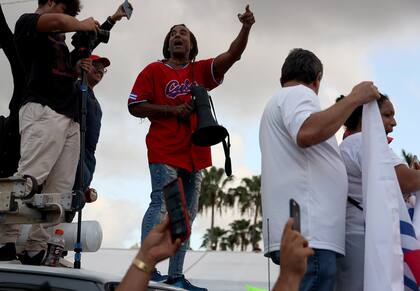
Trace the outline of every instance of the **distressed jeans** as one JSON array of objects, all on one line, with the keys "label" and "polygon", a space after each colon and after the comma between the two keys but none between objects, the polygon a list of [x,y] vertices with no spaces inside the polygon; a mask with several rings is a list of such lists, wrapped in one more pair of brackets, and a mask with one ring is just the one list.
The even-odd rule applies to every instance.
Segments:
[{"label": "distressed jeans", "polygon": [[[149,164],[152,188],[151,196],[151,201],[142,221],[141,240],[142,242],[153,227],[160,223],[161,219],[166,213],[163,191],[164,186],[178,177],[180,177],[183,183],[187,206],[190,217],[190,223],[192,224],[196,215],[198,207],[198,198],[200,191],[202,176],[201,171],[191,172],[164,164]],[[189,244],[189,239],[182,244],[180,248],[174,256],[170,257],[168,275],[171,278],[176,278],[183,275],[183,268],[184,260]]]}]

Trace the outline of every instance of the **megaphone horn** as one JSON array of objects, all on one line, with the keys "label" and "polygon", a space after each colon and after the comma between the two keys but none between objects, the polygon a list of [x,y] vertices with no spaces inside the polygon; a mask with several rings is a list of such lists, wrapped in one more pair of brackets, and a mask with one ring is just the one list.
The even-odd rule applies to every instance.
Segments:
[{"label": "megaphone horn", "polygon": [[201,86],[191,86],[191,94],[192,92],[195,108],[197,113],[198,123],[196,130],[192,134],[192,143],[199,146],[211,146],[221,142],[227,137],[228,133],[227,129],[222,126],[218,124],[215,118],[212,113],[210,102],[210,97],[207,92],[205,88]]}]

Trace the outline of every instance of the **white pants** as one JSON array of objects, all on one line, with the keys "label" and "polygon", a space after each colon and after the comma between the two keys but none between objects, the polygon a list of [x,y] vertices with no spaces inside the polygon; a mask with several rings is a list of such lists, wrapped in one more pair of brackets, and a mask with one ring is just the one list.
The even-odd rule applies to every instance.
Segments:
[{"label": "white pants", "polygon": [[[21,137],[21,156],[18,167],[18,175],[29,175],[34,177],[37,181],[39,185],[43,185],[43,193],[50,193],[71,192],[74,182],[79,157],[80,141],[79,124],[67,117],[56,112],[49,107],[36,103],[27,103],[19,110],[19,126]],[[48,240],[50,236],[48,229],[41,225],[33,225],[29,234],[27,243],[24,249],[35,251],[46,249]],[[19,232],[20,225],[0,225],[0,243],[16,242]]]}]

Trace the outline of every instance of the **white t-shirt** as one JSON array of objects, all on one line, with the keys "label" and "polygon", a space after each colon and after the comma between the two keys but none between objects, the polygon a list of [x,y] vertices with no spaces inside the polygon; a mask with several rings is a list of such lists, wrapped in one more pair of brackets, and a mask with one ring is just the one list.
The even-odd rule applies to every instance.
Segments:
[{"label": "white t-shirt", "polygon": [[[348,179],[348,196],[359,202],[361,207],[363,202],[362,179],[362,153],[361,149],[362,145],[362,135],[360,131],[345,138],[339,147],[347,171]],[[346,225],[346,233],[351,234],[355,233],[360,234],[364,234],[364,224],[363,211],[349,203],[347,204]],[[396,155],[390,147],[388,147],[389,152],[386,154],[389,158],[389,163],[395,166],[406,163],[402,159]]]},{"label": "white t-shirt", "polygon": [[301,233],[308,240],[311,247],[321,249],[331,250],[341,254],[345,253],[345,214],[347,190],[347,177],[345,167],[341,158],[336,140],[334,136],[319,144],[306,148],[302,148],[297,145],[297,135],[303,123],[312,113],[321,111],[318,96],[305,85],[281,88],[278,93],[270,99],[264,111],[260,125],[259,139],[262,158],[262,196],[264,249],[265,253],[279,250],[281,237],[284,226],[289,216],[289,199],[293,198],[299,203],[301,212]]}]

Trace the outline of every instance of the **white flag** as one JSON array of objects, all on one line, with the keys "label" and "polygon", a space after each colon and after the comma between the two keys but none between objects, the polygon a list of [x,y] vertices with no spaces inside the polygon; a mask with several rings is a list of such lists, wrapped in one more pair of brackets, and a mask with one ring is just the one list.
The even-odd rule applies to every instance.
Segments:
[{"label": "white flag", "polygon": [[399,200],[401,193],[394,167],[389,161],[389,149],[383,124],[377,102],[375,101],[365,105],[363,109],[362,132],[362,170],[363,192],[363,206],[365,218],[365,255],[364,278],[364,291],[404,291],[403,278],[404,274],[403,267],[403,256],[400,237]]},{"label": "white flag", "polygon": [[415,194],[415,203],[413,219],[413,225],[415,229],[418,241],[419,239],[420,241],[420,191],[417,191]]}]

